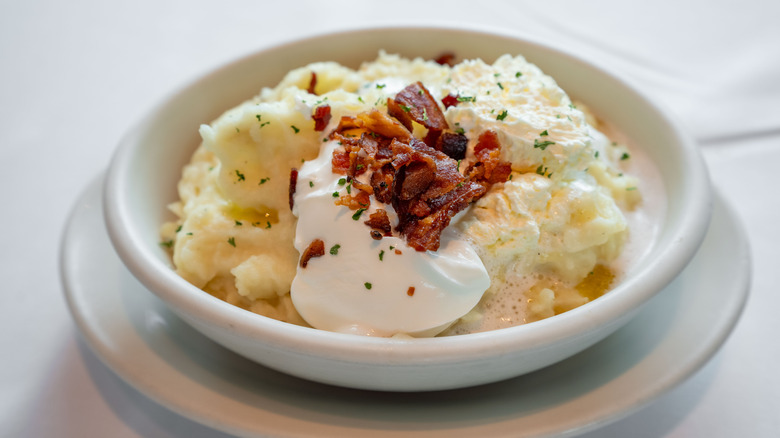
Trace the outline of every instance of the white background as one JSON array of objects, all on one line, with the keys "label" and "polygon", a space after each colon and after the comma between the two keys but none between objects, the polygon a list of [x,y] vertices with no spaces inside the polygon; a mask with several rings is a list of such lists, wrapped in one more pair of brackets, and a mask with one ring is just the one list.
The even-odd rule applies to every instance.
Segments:
[{"label": "white background", "polygon": [[721,351],[691,379],[644,409],[587,437],[780,437],[780,327],[778,285],[780,281],[780,192],[777,181],[780,157],[780,3],[772,1],[596,1],[530,2],[420,1],[366,2],[154,1],[110,2],[97,0],[1,2],[0,9],[0,274],[3,282],[0,311],[0,436],[123,437],[206,437],[220,434],[166,410],[122,382],[92,354],[77,332],[64,303],[58,270],[59,242],[67,214],[82,189],[105,168],[118,140],[147,110],[178,86],[233,58],[285,41],[332,30],[394,24],[460,24],[530,36],[574,51],[618,73],[670,110],[701,144],[715,185],[738,212],[750,238],[754,265],[750,300],[741,320]]}]

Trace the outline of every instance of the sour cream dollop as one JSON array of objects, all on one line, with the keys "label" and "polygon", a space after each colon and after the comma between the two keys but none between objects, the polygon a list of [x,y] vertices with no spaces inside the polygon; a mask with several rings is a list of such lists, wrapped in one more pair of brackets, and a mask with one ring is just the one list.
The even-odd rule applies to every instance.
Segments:
[{"label": "sour cream dollop", "polygon": [[363,223],[377,208],[385,208],[393,223],[395,218],[392,206],[381,204],[372,197],[370,207],[356,218],[356,211],[334,203],[334,193],[346,194],[347,186],[343,176],[332,173],[331,157],[338,142],[327,142],[322,145],[318,158],[305,163],[298,173],[293,212],[298,218],[294,246],[301,253],[317,238],[325,243],[325,255],[309,260],[305,269],[299,265],[291,287],[291,297],[296,310],[314,328],[330,331],[375,336],[406,334],[413,336],[435,336],[474,307],[490,284],[488,273],[476,252],[468,242],[461,238],[449,227],[442,233],[440,248],[436,251],[419,252],[407,245],[403,238],[393,235],[375,241],[370,235],[370,228]]}]

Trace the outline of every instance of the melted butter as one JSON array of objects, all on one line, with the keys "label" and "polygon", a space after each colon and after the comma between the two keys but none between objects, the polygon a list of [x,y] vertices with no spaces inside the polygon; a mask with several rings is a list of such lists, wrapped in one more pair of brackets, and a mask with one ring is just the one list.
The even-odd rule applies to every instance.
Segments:
[{"label": "melted butter", "polygon": [[575,286],[575,289],[584,297],[591,301],[601,296],[609,290],[615,278],[615,274],[610,268],[597,263],[592,272],[587,275],[580,283]]},{"label": "melted butter", "polygon": [[239,222],[251,224],[257,226],[263,226],[268,223],[275,224],[278,222],[278,210],[262,205],[256,207],[244,208],[232,203],[224,208],[224,211],[227,216]]}]

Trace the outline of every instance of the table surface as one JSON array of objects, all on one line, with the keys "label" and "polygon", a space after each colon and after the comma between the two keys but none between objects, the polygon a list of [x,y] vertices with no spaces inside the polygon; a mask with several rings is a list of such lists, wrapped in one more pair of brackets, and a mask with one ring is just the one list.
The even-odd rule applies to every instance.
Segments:
[{"label": "table surface", "polygon": [[771,174],[780,168],[780,44],[780,3],[755,0],[738,2],[664,1],[636,5],[614,0],[587,2],[428,2],[397,0],[389,4],[301,1],[280,4],[245,0],[100,2],[95,0],[65,2],[41,1],[3,2],[0,26],[0,174],[2,221],[0,273],[7,286],[0,299],[0,346],[4,352],[0,367],[0,436],[119,437],[208,437],[222,434],[169,411],[132,389],[102,364],[82,340],[66,308],[58,269],[60,240],[67,215],[83,188],[105,168],[119,138],[151,107],[179,85],[229,60],[274,44],[324,32],[361,27],[407,24],[463,25],[529,36],[572,50],[615,71],[669,110],[701,144],[714,184],[743,221],[750,242],[753,265],[751,295],[740,322],[717,355],[687,381],[638,412],[584,437],[767,437],[780,435],[780,378],[774,368],[780,359],[780,321],[775,314],[780,302],[775,285],[779,283],[780,195],[769,183]]}]

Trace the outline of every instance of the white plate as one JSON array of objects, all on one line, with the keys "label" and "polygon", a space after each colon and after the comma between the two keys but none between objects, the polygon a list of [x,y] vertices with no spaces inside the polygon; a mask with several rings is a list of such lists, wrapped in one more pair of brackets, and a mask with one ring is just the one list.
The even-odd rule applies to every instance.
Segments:
[{"label": "white plate", "polygon": [[458,390],[423,393],[387,393],[338,388],[287,376],[249,361],[208,340],[171,313],[156,297],[137,282],[117,258],[102,224],[101,177],[87,187],[74,208],[62,242],[61,268],[67,302],[78,326],[95,353],[124,380],[157,402],[192,420],[226,432],[247,435],[304,436],[454,436],[568,436],[595,429],[635,411],[683,381],[706,362],[722,344],[737,321],[747,297],[750,270],[749,251],[742,227],[719,195],[716,199],[712,224],[702,248],[680,277],[651,301],[641,313],[618,332],[580,354],[543,370],[499,383]]}]

